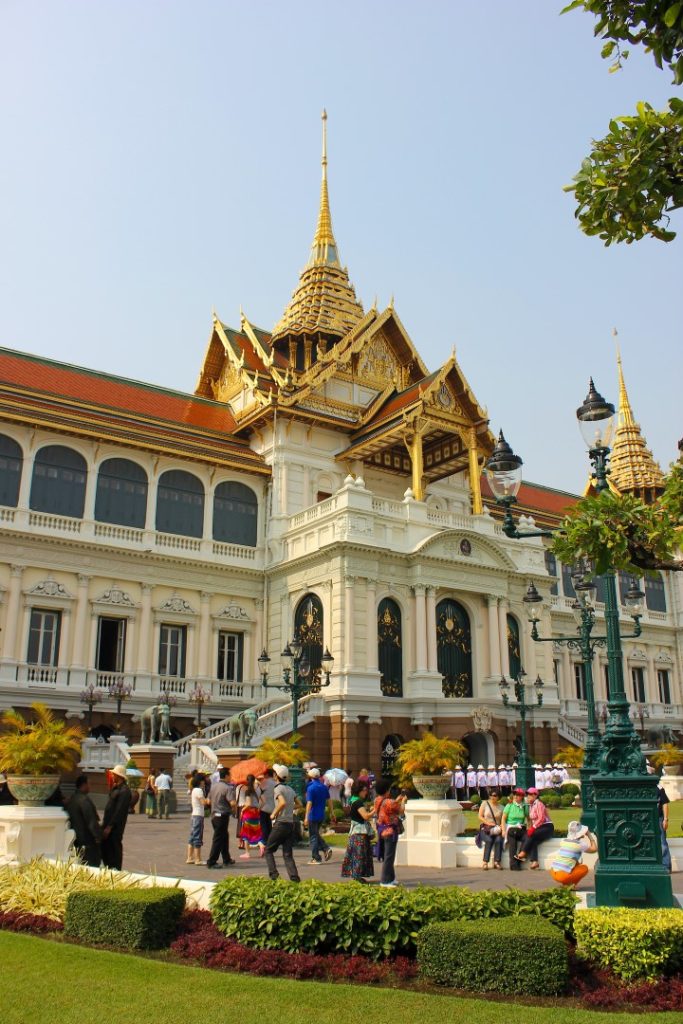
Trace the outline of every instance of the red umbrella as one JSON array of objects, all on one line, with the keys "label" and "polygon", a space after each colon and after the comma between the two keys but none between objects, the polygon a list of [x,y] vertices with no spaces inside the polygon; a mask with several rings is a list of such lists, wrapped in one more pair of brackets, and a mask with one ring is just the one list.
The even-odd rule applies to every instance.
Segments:
[{"label": "red umbrella", "polygon": [[266,762],[258,758],[254,757],[237,763],[230,769],[230,781],[235,784],[241,784],[246,783],[248,775],[252,774],[256,778],[262,777],[269,766]]}]

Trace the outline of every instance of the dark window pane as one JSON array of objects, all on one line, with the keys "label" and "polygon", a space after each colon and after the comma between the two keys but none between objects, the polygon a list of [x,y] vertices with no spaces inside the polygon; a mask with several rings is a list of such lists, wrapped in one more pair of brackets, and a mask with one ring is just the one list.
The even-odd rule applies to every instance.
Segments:
[{"label": "dark window pane", "polygon": [[473,693],[470,620],[466,610],[457,602],[451,599],[444,599],[436,606],[437,667],[443,678],[442,688],[445,697],[471,697]]},{"label": "dark window pane", "polygon": [[27,663],[56,667],[58,663],[61,617],[61,612],[36,609],[32,609],[30,620]]},{"label": "dark window pane", "polygon": [[402,637],[401,612],[397,603],[390,599],[384,599],[379,603],[378,614],[378,665],[381,676],[380,685],[383,695],[401,697],[402,693]]},{"label": "dark window pane", "polygon": [[187,627],[166,624],[162,624],[160,630],[159,675],[185,677],[186,635]]},{"label": "dark window pane", "polygon": [[573,567],[562,564],[562,583],[564,596],[571,598],[575,598],[575,592],[571,575]]},{"label": "dark window pane", "polygon": [[213,540],[249,546],[256,546],[257,542],[258,505],[256,494],[248,487],[235,481],[228,481],[218,485],[215,489],[213,511]]},{"label": "dark window pane", "polygon": [[302,655],[306,655],[311,667],[311,678],[320,682],[323,647],[323,611],[321,602],[315,594],[307,594],[298,604],[295,614],[294,629],[302,644]]},{"label": "dark window pane", "polygon": [[148,483],[145,471],[136,463],[126,459],[113,458],[104,461],[100,467],[98,477],[95,510],[95,520],[100,521],[143,529],[145,525]]},{"label": "dark window pane", "polygon": [[660,702],[667,705],[671,703],[671,695],[669,675],[669,670],[657,670],[659,697]]},{"label": "dark window pane", "polygon": [[12,507],[17,507],[22,469],[22,450],[18,443],[6,435],[0,435],[0,505]]},{"label": "dark window pane", "polygon": [[53,445],[42,448],[35,457],[29,505],[31,509],[57,515],[79,518],[83,516],[87,470],[85,459],[78,452],[63,446]]},{"label": "dark window pane", "polygon": [[[546,550],[544,554],[546,570],[550,576],[558,576],[557,567],[557,562],[553,553],[547,550]],[[556,580],[551,583],[550,592],[553,596],[558,594],[558,585]]]},{"label": "dark window pane", "polygon": [[156,512],[156,529],[161,532],[196,537],[203,537],[204,489],[201,481],[193,475],[184,471],[174,470],[163,473],[159,479]]},{"label": "dark window pane", "polygon": [[644,588],[646,600],[646,605],[649,610],[663,612],[667,611],[664,579],[658,572],[655,577],[645,577],[644,584]]}]

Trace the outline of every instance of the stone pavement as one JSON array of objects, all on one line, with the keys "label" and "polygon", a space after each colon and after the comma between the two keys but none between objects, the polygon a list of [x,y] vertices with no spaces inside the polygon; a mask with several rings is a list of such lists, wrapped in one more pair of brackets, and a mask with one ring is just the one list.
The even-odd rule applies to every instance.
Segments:
[{"label": "stone pavement", "polygon": [[[130,815],[124,837],[123,870],[212,882],[235,875],[254,877],[266,875],[265,861],[253,852],[249,861],[239,860],[235,835],[235,819],[231,818],[230,850],[237,863],[224,869],[210,869],[185,865],[190,819],[189,813],[174,815],[168,820],[149,819],[138,814]],[[548,888],[556,885],[545,871],[525,869],[519,872],[475,869],[464,867],[448,870],[402,867],[397,869],[397,878],[405,887],[413,887],[421,883],[438,886],[457,885],[477,890],[515,888],[527,890]],[[302,880],[316,878],[329,882],[349,881],[340,876],[344,848],[333,848],[332,860],[319,866],[309,866],[305,863],[310,859],[310,848],[306,845],[295,848],[295,860]],[[208,818],[205,829],[205,844],[202,850],[204,860],[210,849],[212,829]],[[280,851],[275,860],[283,878],[287,878]],[[592,890],[592,872],[578,888]],[[381,865],[375,862],[375,882],[379,881]]]}]

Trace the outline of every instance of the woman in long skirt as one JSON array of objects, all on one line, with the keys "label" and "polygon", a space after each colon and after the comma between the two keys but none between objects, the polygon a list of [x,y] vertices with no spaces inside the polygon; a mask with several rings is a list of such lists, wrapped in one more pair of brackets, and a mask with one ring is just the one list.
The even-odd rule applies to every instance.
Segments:
[{"label": "woman in long skirt", "polygon": [[341,876],[361,882],[374,875],[371,841],[372,829],[372,820],[376,812],[365,807],[365,802],[368,798],[369,790],[367,779],[359,779],[353,784],[350,805],[351,827],[345,857],[342,865]]},{"label": "woman in long skirt", "polygon": [[240,838],[244,844],[244,852],[240,855],[240,859],[250,859],[250,849],[258,847],[260,856],[264,856],[265,848],[262,835],[259,802],[260,792],[253,775],[249,775],[247,779],[240,819]]}]

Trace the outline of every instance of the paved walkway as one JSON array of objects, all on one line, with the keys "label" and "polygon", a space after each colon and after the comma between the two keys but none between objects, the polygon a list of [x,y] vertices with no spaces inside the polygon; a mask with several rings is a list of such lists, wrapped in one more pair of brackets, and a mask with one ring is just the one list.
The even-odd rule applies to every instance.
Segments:
[{"label": "paved walkway", "polygon": [[[233,875],[253,877],[266,876],[265,861],[253,852],[250,861],[236,860],[236,864],[225,869],[210,869],[185,865],[189,822],[189,814],[173,816],[168,820],[149,819],[138,814],[130,816],[124,837],[124,869],[130,871],[214,882]],[[527,890],[548,888],[556,885],[545,871],[525,869],[519,872],[474,869],[463,867],[451,870],[401,867],[397,869],[397,879],[408,888],[421,883],[438,886],[457,885],[477,890],[515,888]],[[334,848],[331,861],[319,866],[307,866],[311,851],[307,845],[295,848],[295,859],[302,880],[315,877],[328,882],[348,881],[340,876],[344,848]],[[207,818],[203,856],[207,857],[210,847],[212,829]],[[237,842],[234,835],[235,821],[231,819],[230,851],[233,857],[237,858]],[[593,884],[591,872],[579,888],[590,892]],[[275,857],[281,874],[286,879],[281,853]],[[375,881],[379,881],[381,865],[375,862]]]}]

